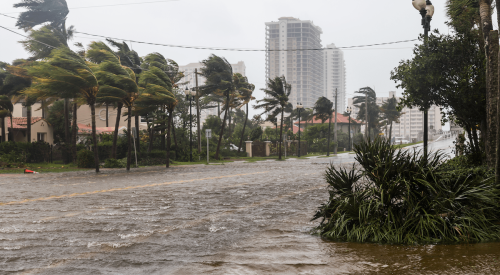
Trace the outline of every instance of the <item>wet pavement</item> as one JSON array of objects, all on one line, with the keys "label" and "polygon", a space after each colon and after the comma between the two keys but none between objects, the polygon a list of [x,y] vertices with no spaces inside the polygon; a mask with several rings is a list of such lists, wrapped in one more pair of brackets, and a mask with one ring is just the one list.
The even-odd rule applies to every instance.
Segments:
[{"label": "wet pavement", "polygon": [[353,155],[346,154],[331,158],[247,163],[236,162],[224,165],[201,165],[174,167],[167,170],[159,167],[136,169],[129,173],[118,170],[106,170],[99,174],[88,172],[77,172],[62,174],[7,176],[0,179],[0,274],[496,274],[500,273],[500,245],[496,243],[457,245],[400,246],[333,242],[327,241],[308,233],[318,223],[310,221],[315,209],[328,198],[323,174],[330,161],[338,165],[352,166]]}]

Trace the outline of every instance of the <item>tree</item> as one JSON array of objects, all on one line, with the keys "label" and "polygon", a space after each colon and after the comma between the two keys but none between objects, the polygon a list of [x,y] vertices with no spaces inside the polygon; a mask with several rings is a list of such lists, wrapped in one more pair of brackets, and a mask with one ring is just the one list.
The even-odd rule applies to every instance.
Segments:
[{"label": "tree", "polygon": [[266,85],[267,88],[261,90],[265,93],[265,98],[261,100],[257,100],[257,105],[254,106],[255,109],[264,109],[263,114],[266,113],[270,119],[274,120],[279,115],[281,115],[280,127],[279,150],[279,159],[280,161],[282,156],[281,145],[283,137],[283,121],[285,109],[288,104],[288,102],[292,87],[291,84],[287,83],[286,78],[283,76],[279,77],[275,77],[274,79],[268,79]]},{"label": "tree", "polygon": [[[52,30],[53,34],[57,37],[57,41],[61,42],[64,46],[68,47],[68,41],[73,38],[74,29],[73,25],[66,29],[66,20],[69,13],[69,9],[66,0],[22,0],[13,6],[16,8],[23,8],[28,10],[20,13],[16,26],[25,31],[30,31],[33,35],[33,28],[40,25],[44,25]],[[34,58],[40,59],[48,57],[51,53],[50,49],[43,48],[39,45],[35,45],[35,43],[30,43],[28,48],[25,42],[25,48],[30,52],[31,50],[38,49],[38,54],[32,56],[32,60]],[[64,114],[65,120],[65,134],[66,144],[70,144],[69,125],[69,98],[65,98],[65,110]],[[48,33],[42,28],[40,33],[35,31],[35,35],[31,38],[44,38]],[[55,42],[53,38],[51,38],[51,42]],[[53,45],[55,47],[59,46]]]},{"label": "tree", "polygon": [[13,105],[9,97],[4,95],[0,95],[0,109],[1,129],[1,133],[2,135],[1,142],[5,142],[6,140],[5,120],[6,116],[11,118],[11,122],[12,124],[12,119]]},{"label": "tree", "polygon": [[316,102],[314,108],[315,113],[314,114],[317,118],[321,119],[322,123],[324,123],[328,118],[329,124],[328,130],[327,147],[327,156],[329,156],[330,151],[329,147],[330,143],[331,131],[331,125],[332,115],[334,111],[333,104],[330,100],[325,97],[320,97]]},{"label": "tree", "polygon": [[393,96],[394,97],[390,98],[385,102],[384,102],[380,108],[381,112],[382,119],[384,119],[387,125],[390,125],[388,140],[391,141],[392,133],[392,127],[394,122],[399,124],[399,118],[401,117],[402,113],[402,112],[397,109],[398,105],[398,103],[395,97]]},{"label": "tree", "polygon": [[[485,56],[481,49],[474,33],[458,33],[451,35],[443,35],[436,31],[434,35],[430,36],[426,45],[417,46],[414,50],[414,59],[401,61],[399,65],[391,74],[391,78],[404,90],[403,97],[400,103],[403,106],[429,106],[434,104],[441,107],[445,122],[453,116],[461,127],[467,130],[473,150],[478,153],[481,151],[477,133],[478,125],[484,126],[487,119],[486,88],[486,67],[484,63]],[[494,161],[489,153],[488,163],[492,165]],[[482,127],[483,134],[486,127]]]},{"label": "tree", "polygon": [[[111,39],[107,39],[105,40],[118,50],[114,52],[116,56],[117,55],[122,65],[132,69],[136,76],[136,81],[137,83],[140,74],[143,70],[141,67],[142,60],[139,56],[137,52],[131,49],[126,42],[120,43]],[[119,102],[117,104],[117,116],[113,140],[113,158],[116,158],[116,146],[118,135],[118,130],[123,103]],[[135,127],[139,132],[139,115],[134,111],[135,121]],[[136,144],[137,152],[140,152],[140,139],[136,138]]]},{"label": "tree", "polygon": [[368,87],[364,87],[355,93],[363,94],[353,98],[353,103],[359,110],[357,117],[358,120],[363,120],[367,122],[368,126],[365,134],[368,139],[371,131],[373,137],[377,136],[379,132],[379,115],[380,109],[376,103],[376,92],[372,88]]},{"label": "tree", "polygon": [[224,105],[224,116],[217,146],[215,157],[217,160],[219,157],[220,147],[222,140],[230,107],[234,102],[236,95],[236,91],[240,91],[248,89],[246,87],[247,83],[245,80],[233,73],[231,64],[224,58],[212,54],[208,59],[202,61],[203,67],[200,74],[206,79],[205,85],[199,87],[201,92],[205,95],[212,94],[216,94],[225,98]]},{"label": "tree", "polygon": [[53,50],[50,57],[46,60],[37,62],[28,68],[28,74],[34,79],[34,85],[25,92],[38,98],[53,97],[57,97],[68,98],[75,94],[84,99],[91,109],[92,133],[94,157],[96,168],[96,172],[99,172],[99,161],[97,143],[95,112],[95,104],[99,87],[97,79],[92,70],[92,63],[85,62],[83,58],[76,53],[67,48],[63,47],[58,49]]},{"label": "tree", "polygon": [[245,118],[241,135],[240,142],[238,148],[238,154],[242,148],[245,131],[245,129],[247,124],[249,111],[249,104],[251,100],[255,100],[255,97],[252,96],[255,87],[253,84],[249,84],[246,77],[244,83],[248,83],[244,89],[239,90],[240,94],[239,96],[242,101],[241,106],[245,105],[246,107]]},{"label": "tree", "polygon": [[[109,47],[102,42],[93,42],[90,44],[86,55],[88,60],[98,65],[95,71],[95,75],[99,83],[99,89],[98,100],[102,100],[104,102],[119,102],[126,106],[128,118],[127,135],[128,148],[126,168],[128,172],[130,169],[132,146],[131,141],[131,114],[134,103],[138,96],[138,86],[137,86],[135,73],[129,68],[121,65],[119,59]],[[112,151],[116,152],[116,148]]]},{"label": "tree", "polygon": [[26,135],[28,144],[31,142],[31,119],[32,115],[31,109],[32,105],[36,102],[36,98],[28,96],[23,93],[25,89],[29,88],[33,84],[30,78],[27,74],[26,67],[31,65],[26,60],[18,59],[14,61],[12,66],[5,66],[8,73],[4,81],[4,84],[0,93],[3,95],[7,95],[14,104],[20,102],[26,108],[27,120],[27,131]]}]

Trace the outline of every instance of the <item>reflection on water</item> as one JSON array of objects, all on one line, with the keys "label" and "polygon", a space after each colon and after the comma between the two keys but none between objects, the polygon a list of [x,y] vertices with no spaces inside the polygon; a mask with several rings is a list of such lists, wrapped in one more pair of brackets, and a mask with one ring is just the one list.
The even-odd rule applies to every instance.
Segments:
[{"label": "reflection on water", "polygon": [[392,274],[500,274],[500,243],[488,243],[456,245],[436,245],[414,246],[369,244],[353,243],[345,243],[322,241],[328,253],[333,259],[343,255],[345,260],[351,260],[353,264],[364,270],[362,273]]}]

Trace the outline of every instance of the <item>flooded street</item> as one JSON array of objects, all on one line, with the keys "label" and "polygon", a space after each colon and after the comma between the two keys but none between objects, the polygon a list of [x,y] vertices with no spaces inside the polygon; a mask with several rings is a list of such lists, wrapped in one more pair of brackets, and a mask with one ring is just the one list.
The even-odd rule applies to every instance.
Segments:
[{"label": "flooded street", "polygon": [[253,163],[232,163],[224,165],[204,165],[173,167],[167,170],[163,168],[143,168],[130,172],[105,170],[97,176],[93,172],[43,175],[0,176],[0,274],[496,274],[500,273],[500,243],[489,243],[468,245],[402,246],[330,242],[308,233],[318,223],[310,221],[316,208],[328,198],[323,176],[327,163],[332,160],[339,165],[352,165],[352,154],[341,157],[305,160],[269,161]]}]

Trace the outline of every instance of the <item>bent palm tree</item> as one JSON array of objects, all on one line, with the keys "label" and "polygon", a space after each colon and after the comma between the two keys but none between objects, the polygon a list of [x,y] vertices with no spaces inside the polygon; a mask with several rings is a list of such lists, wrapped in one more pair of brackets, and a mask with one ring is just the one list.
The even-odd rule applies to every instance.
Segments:
[{"label": "bent palm tree", "polygon": [[97,95],[99,88],[98,81],[91,68],[98,66],[92,63],[86,62],[81,56],[67,48],[63,47],[52,51],[51,56],[45,61],[36,62],[31,66],[27,68],[29,75],[33,78],[34,84],[31,88],[25,91],[26,95],[31,95],[38,98],[58,97],[69,98],[74,97],[75,94],[84,99],[91,109],[92,133],[94,156],[96,172],[99,172],[99,161],[97,145],[96,125],[95,114],[95,106]]},{"label": "bent palm tree", "polygon": [[398,105],[397,99],[393,96],[393,97],[388,99],[387,101],[383,103],[380,109],[382,113],[382,117],[389,126],[389,131],[388,140],[391,141],[392,135],[392,130],[393,122],[398,123],[400,118],[403,113],[397,109],[397,105]]},{"label": "bent palm tree", "polygon": [[371,87],[365,87],[356,92],[363,95],[353,97],[353,105],[360,109],[359,110],[357,117],[358,120],[364,120],[367,125],[365,134],[367,139],[370,133],[370,129],[372,129],[375,136],[379,123],[378,119],[380,110],[376,103],[376,93]]},{"label": "bent palm tree", "polygon": [[282,152],[281,148],[282,146],[283,130],[283,120],[285,109],[287,106],[292,87],[291,84],[288,84],[285,77],[283,76],[267,80],[267,88],[261,90],[265,93],[265,98],[261,100],[257,100],[257,105],[254,106],[255,109],[264,109],[263,113],[266,113],[272,119],[276,118],[277,115],[281,115],[280,127],[279,152],[279,159],[280,161],[282,156]]},{"label": "bent palm tree", "polygon": [[314,107],[314,111],[315,111],[314,115],[322,120],[322,124],[323,123],[328,119],[329,123],[328,133],[327,146],[327,155],[328,157],[330,152],[329,150],[331,131],[331,123],[332,115],[334,111],[333,106],[333,102],[330,101],[330,100],[325,97],[320,97],[316,102]]},{"label": "bent palm tree", "polygon": [[[243,90],[240,91],[240,98],[243,102],[242,101],[241,106],[246,105],[246,110],[245,119],[242,132],[238,149],[238,153],[239,153],[242,147],[242,143],[244,138],[245,129],[247,124],[248,119],[249,107],[249,102],[256,99],[252,95],[255,88],[254,84],[249,84],[248,85],[247,89]],[[244,81],[246,82],[248,83],[248,81]]]}]

